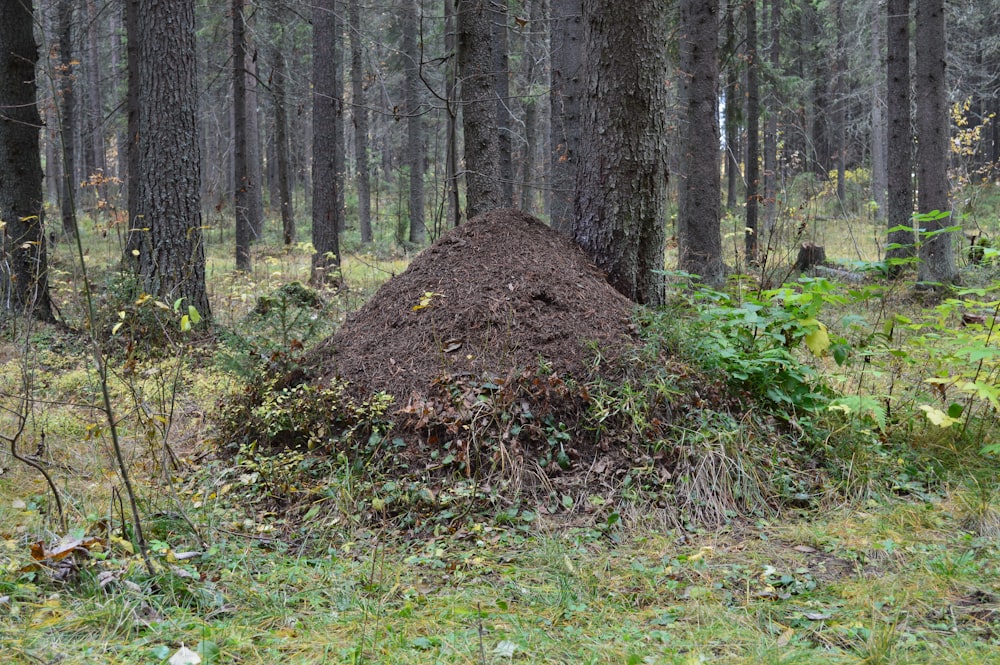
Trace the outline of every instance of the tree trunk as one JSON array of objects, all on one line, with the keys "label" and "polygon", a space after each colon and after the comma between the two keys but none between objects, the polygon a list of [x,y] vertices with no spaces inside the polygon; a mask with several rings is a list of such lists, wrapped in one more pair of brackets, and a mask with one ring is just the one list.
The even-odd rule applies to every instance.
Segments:
[{"label": "tree trunk", "polygon": [[128,236],[125,248],[124,263],[137,271],[143,224],[138,215],[139,205],[139,95],[140,84],[139,75],[139,0],[124,0],[124,20],[126,36],[126,65],[127,71],[126,110],[127,120],[125,148],[126,156],[126,176],[128,220]]},{"label": "tree trunk", "polygon": [[104,64],[101,60],[99,44],[99,30],[101,23],[94,0],[86,0],[88,52],[89,61],[87,67],[89,116],[88,129],[90,149],[93,161],[87,176],[96,176],[97,180],[93,193],[99,201],[105,201],[107,197],[107,187],[104,179],[107,175],[104,134],[103,89],[99,68]]},{"label": "tree trunk", "polygon": [[494,67],[494,92],[496,99],[497,135],[500,169],[502,206],[508,207],[513,205],[513,168],[511,126],[509,48],[508,13],[508,0],[493,1],[492,31],[493,35],[492,44]]},{"label": "tree trunk", "polygon": [[781,108],[780,89],[780,44],[781,22],[781,0],[769,0],[770,16],[769,30],[771,42],[768,54],[770,68],[769,79],[769,91],[764,133],[764,171],[763,176],[765,211],[765,228],[769,236],[774,231],[778,213],[778,161],[777,157],[778,141],[778,116]]},{"label": "tree trunk", "polygon": [[726,48],[728,65],[726,69],[725,112],[725,158],[726,170],[726,206],[729,211],[735,211],[737,204],[737,194],[741,173],[740,169],[739,120],[738,65],[735,25],[736,0],[728,0],[725,22]]},{"label": "tree trunk", "polygon": [[336,127],[340,113],[342,89],[338,85],[336,46],[335,41],[339,39],[336,0],[318,0],[313,7],[313,89],[312,93],[313,115],[313,151],[312,174],[313,185],[312,208],[312,239],[315,252],[312,258],[311,281],[315,284],[338,284],[340,280],[339,230],[342,226],[342,208],[338,205],[342,188],[341,173],[337,168],[337,153],[343,154],[343,144],[337,142]]},{"label": "tree trunk", "polygon": [[272,94],[274,110],[275,133],[274,137],[278,201],[282,223],[282,231],[283,243],[287,246],[295,244],[297,232],[295,222],[290,177],[290,171],[286,84],[288,77],[288,68],[286,63],[284,46],[285,42],[287,15],[284,0],[275,0],[273,17],[274,27],[274,45],[272,49]]},{"label": "tree trunk", "polygon": [[373,239],[370,206],[370,189],[368,147],[368,114],[365,95],[361,35],[360,0],[350,0],[349,7],[350,40],[351,46],[351,74],[353,107],[352,116],[354,127],[356,182],[358,201],[359,226],[362,243],[371,243]]},{"label": "tree trunk", "polygon": [[888,151],[887,174],[888,195],[887,204],[888,243],[887,256],[891,275],[898,275],[901,268],[900,262],[915,256],[913,225],[913,196],[912,163],[913,139],[910,112],[910,15],[909,0],[887,0],[887,81]]},{"label": "tree trunk", "polygon": [[[872,133],[871,162],[872,176],[871,180],[872,198],[875,204],[875,220],[885,221],[887,213],[887,151],[888,147],[887,136],[886,101],[885,79],[876,75],[873,85],[872,100]],[[872,8],[871,54],[873,63],[878,63],[878,71],[885,72],[886,63],[884,55],[884,17],[877,3],[873,3]]]},{"label": "tree trunk", "polygon": [[583,35],[582,0],[551,0],[550,37],[551,42],[550,135],[550,218],[553,228],[568,233],[572,232],[574,196],[580,157],[580,136],[581,128],[580,105],[583,83]]},{"label": "tree trunk", "polygon": [[930,235],[953,224],[947,175],[948,155],[948,110],[945,83],[945,25],[944,0],[917,0],[915,41],[916,45],[915,86],[921,93],[917,98],[917,155],[918,211],[925,216],[939,210],[945,217],[921,221],[920,259],[918,277],[920,282],[935,284],[950,284],[956,281],[957,273],[952,241],[952,232],[942,232]]},{"label": "tree trunk", "polygon": [[662,275],[664,257],[666,188],[668,175],[666,158],[668,70],[665,41],[669,2],[665,0],[638,0],[627,5],[607,0],[583,0],[587,59],[585,93],[582,98],[583,132],[587,153],[581,158],[573,230],[574,238],[601,269],[607,272],[609,282],[620,292],[638,303],[660,305],[665,296]]},{"label": "tree trunk", "polygon": [[263,211],[263,169],[262,146],[257,81],[256,50],[249,36],[257,32],[249,14],[244,9],[244,21],[247,29],[244,33],[244,48],[246,56],[245,62],[244,81],[246,88],[246,140],[248,216],[252,232],[250,241],[255,242],[262,240],[264,216]]},{"label": "tree trunk", "polygon": [[256,184],[251,179],[248,150],[247,101],[246,72],[247,56],[245,32],[244,0],[232,0],[233,95],[233,128],[234,150],[233,156],[234,178],[234,211],[236,218],[236,270],[248,273],[252,269],[250,247],[254,234],[254,229],[251,219],[253,190]]},{"label": "tree trunk", "polygon": [[837,194],[841,214],[847,216],[846,185],[847,120],[846,113],[848,100],[846,83],[847,71],[847,56],[844,40],[844,0],[836,0],[836,43],[834,87],[833,97],[834,109],[834,117],[833,122],[837,143]]},{"label": "tree trunk", "polygon": [[491,40],[492,13],[490,0],[457,0],[457,57],[461,89],[466,177],[466,217],[470,219],[485,211],[501,207],[503,198],[501,179]]},{"label": "tree trunk", "polygon": [[405,102],[407,125],[406,164],[409,170],[409,242],[416,244],[423,243],[426,237],[424,206],[424,164],[425,160],[423,120],[420,93],[423,83],[420,77],[420,64],[421,54],[417,44],[417,35],[421,18],[417,0],[404,0],[401,15]]},{"label": "tree trunk", "polygon": [[751,1],[746,4],[746,48],[747,84],[747,106],[746,123],[747,127],[746,172],[745,254],[748,264],[752,265],[757,263],[759,244],[758,235],[759,185],[760,187],[759,164],[760,149],[759,144],[759,89],[758,76],[759,66],[757,44],[757,23],[755,2]]},{"label": "tree trunk", "polygon": [[3,255],[0,267],[3,309],[12,313],[27,314],[46,321],[54,320],[47,283],[47,256],[42,188],[43,176],[40,153],[39,129],[42,125],[36,98],[36,77],[35,66],[38,59],[38,47],[35,41],[32,2],[0,2],[0,105],[0,217],[5,223],[3,230]]},{"label": "tree trunk", "polygon": [[683,192],[677,221],[680,269],[700,276],[706,284],[719,285],[724,279],[720,223],[720,186],[718,150],[712,148],[719,145],[718,107],[718,56],[719,0],[680,0],[680,66],[686,114],[682,132],[682,169],[679,186]]},{"label": "tree trunk", "polygon": [[76,132],[75,75],[74,70],[76,66],[72,48],[73,44],[73,0],[61,0],[58,5],[58,46],[60,57],[60,69],[58,73],[60,114],[60,140],[62,148],[62,175],[60,193],[60,206],[63,234],[72,237],[76,232],[76,197],[78,178],[76,145],[74,139]]},{"label": "tree trunk", "polygon": [[205,281],[205,259],[202,238],[200,187],[200,156],[197,125],[198,96],[197,92],[194,0],[140,0],[138,9],[139,77],[139,196],[138,216],[145,231],[140,234],[139,266],[146,292],[168,303],[180,298],[197,309],[203,318],[209,318],[210,310]]},{"label": "tree trunk", "polygon": [[446,143],[446,192],[448,216],[454,226],[460,225],[462,213],[459,200],[458,165],[458,138],[457,133],[458,96],[457,83],[458,79],[456,17],[455,0],[445,0],[445,52],[452,56],[446,74],[446,104],[447,108]]}]

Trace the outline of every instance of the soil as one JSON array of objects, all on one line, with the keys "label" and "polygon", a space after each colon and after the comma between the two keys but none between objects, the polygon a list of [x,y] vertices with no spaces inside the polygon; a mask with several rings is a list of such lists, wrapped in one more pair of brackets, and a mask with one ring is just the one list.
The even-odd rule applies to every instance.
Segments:
[{"label": "soil", "polygon": [[394,396],[396,406],[403,409],[431,395],[442,379],[496,382],[539,370],[565,378],[589,376],[598,353],[608,368],[633,341],[632,303],[613,289],[576,244],[532,216],[511,208],[490,211],[447,233],[415,258],[404,272],[390,280],[332,336],[314,350],[306,364],[310,376],[326,381],[335,377],[351,383],[351,392],[362,397],[381,390]]}]

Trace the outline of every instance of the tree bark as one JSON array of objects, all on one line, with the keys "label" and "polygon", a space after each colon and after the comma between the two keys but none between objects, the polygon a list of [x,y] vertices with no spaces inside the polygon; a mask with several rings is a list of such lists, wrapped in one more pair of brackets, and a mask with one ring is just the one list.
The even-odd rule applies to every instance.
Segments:
[{"label": "tree bark", "polygon": [[915,41],[916,45],[915,86],[921,93],[917,98],[917,156],[918,210],[922,215],[939,211],[946,214],[944,218],[921,221],[920,259],[918,277],[920,282],[935,284],[950,284],[956,281],[957,273],[951,233],[938,231],[953,224],[947,175],[948,155],[948,110],[945,84],[946,60],[944,0],[917,0]]},{"label": "tree bark", "polygon": [[458,165],[458,90],[457,37],[455,0],[445,0],[445,52],[451,56],[446,75],[446,109],[447,113],[446,130],[446,193],[448,216],[454,226],[460,225],[462,213],[459,200]]},{"label": "tree bark", "polygon": [[662,275],[665,238],[665,209],[668,172],[666,158],[668,70],[664,37],[667,33],[668,0],[638,0],[627,5],[607,0],[583,0],[587,60],[585,93],[582,99],[583,134],[587,151],[580,163],[573,236],[618,291],[637,302],[650,305],[662,304],[665,295]]},{"label": "tree bark", "polygon": [[352,116],[354,129],[356,182],[358,201],[359,226],[362,243],[370,243],[373,239],[370,206],[370,185],[368,151],[368,114],[365,94],[361,36],[360,0],[349,0],[349,21],[350,29],[352,97],[353,105]]},{"label": "tree bark", "polygon": [[146,292],[170,303],[181,297],[206,319],[211,317],[205,279],[205,261],[202,233],[200,190],[200,148],[197,124],[198,97],[197,92],[194,0],[140,0],[138,8],[139,78],[139,120],[138,217],[141,221],[139,268]]},{"label": "tree bark", "polygon": [[125,149],[126,155],[126,181],[128,220],[128,236],[125,248],[124,262],[134,270],[138,271],[142,222],[138,217],[139,204],[139,118],[140,112],[139,95],[140,83],[139,42],[139,0],[124,0],[124,21],[126,37],[126,65],[127,71],[126,110],[127,120]]},{"label": "tree bark", "polygon": [[725,24],[726,46],[728,65],[726,69],[725,110],[724,115],[725,123],[726,207],[730,212],[735,211],[737,204],[737,193],[741,174],[739,157],[741,153],[739,143],[739,90],[738,63],[735,27],[736,0],[727,0]]},{"label": "tree bark", "polygon": [[45,321],[54,321],[47,283],[47,258],[42,187],[43,177],[40,154],[39,131],[42,124],[37,105],[35,65],[38,59],[38,47],[34,38],[34,23],[32,2],[0,2],[0,217],[3,221],[3,255],[0,264],[3,309],[12,313],[26,314]]},{"label": "tree bark", "polygon": [[747,107],[746,121],[747,127],[746,172],[745,250],[747,263],[751,265],[757,263],[759,242],[758,224],[760,173],[759,159],[760,155],[759,140],[759,67],[757,43],[757,23],[755,2],[751,0],[746,5],[746,25]]},{"label": "tree bark", "polygon": [[71,238],[76,232],[76,197],[78,178],[76,145],[74,140],[77,122],[75,96],[75,72],[76,66],[73,51],[73,0],[60,0],[58,7],[58,46],[60,57],[60,68],[58,73],[60,114],[60,139],[62,150],[62,173],[60,193],[60,208],[63,233]]},{"label": "tree bark", "polygon": [[768,104],[764,129],[763,172],[765,214],[765,229],[769,236],[774,231],[778,213],[778,154],[778,116],[781,108],[780,91],[780,66],[781,0],[769,0],[770,18],[769,32],[771,41],[768,56],[770,66]]},{"label": "tree bark", "polygon": [[[282,228],[283,243],[288,246],[296,242],[297,231],[295,221],[290,176],[287,100],[287,87],[288,71],[284,48],[286,31],[287,13],[284,0],[275,0],[273,16],[274,32],[274,45],[272,49],[272,95],[274,107],[276,176]],[[353,0],[353,4],[357,4],[357,0]]]},{"label": "tree bark", "polygon": [[719,285],[724,279],[721,242],[719,156],[718,150],[719,140],[718,111],[718,56],[719,0],[680,0],[680,65],[686,112],[684,124],[681,134],[683,171],[680,175],[681,203],[677,220],[680,269],[698,275],[706,284]]},{"label": "tree bark", "polygon": [[312,94],[313,114],[313,151],[312,174],[313,185],[312,210],[312,240],[315,251],[312,258],[311,282],[318,285],[340,283],[339,230],[342,226],[343,211],[338,203],[342,195],[342,174],[337,167],[337,153],[343,154],[343,144],[337,141],[336,126],[341,107],[342,86],[338,87],[336,46],[335,41],[339,39],[336,0],[317,0],[313,7],[313,90]]},{"label": "tree bark", "polygon": [[492,41],[494,81],[494,92],[496,100],[497,133],[501,184],[501,203],[503,207],[513,206],[513,184],[514,174],[512,152],[512,143],[509,52],[508,7],[508,0],[493,1],[492,31],[493,35]]},{"label": "tree bark", "polygon": [[846,87],[847,67],[847,55],[844,40],[844,0],[836,0],[836,44],[834,86],[833,96],[834,112],[833,124],[837,143],[836,157],[837,173],[837,195],[841,214],[847,216],[846,186],[847,130],[847,91]]},{"label": "tree bark", "polygon": [[457,54],[461,90],[466,178],[466,217],[471,219],[481,213],[501,206],[503,198],[501,179],[491,40],[492,34],[491,0],[456,0],[458,37]]},{"label": "tree bark", "polygon": [[551,224],[555,229],[568,233],[572,232],[574,197],[579,161],[581,123],[580,106],[583,83],[583,35],[582,0],[551,0],[550,37],[551,66],[550,111],[551,134],[550,171],[549,183],[550,187],[549,203]]},{"label": "tree bark", "polygon": [[99,30],[101,23],[99,19],[95,0],[86,0],[88,53],[89,61],[87,67],[89,117],[88,128],[88,136],[92,161],[87,176],[95,176],[97,180],[93,193],[99,201],[105,201],[107,197],[107,187],[104,179],[107,174],[104,134],[103,89],[99,68],[104,64],[101,60],[99,44]]},{"label": "tree bark", "polygon": [[421,54],[417,44],[417,34],[420,22],[420,11],[417,0],[404,0],[401,16],[405,100],[407,127],[406,161],[409,171],[409,242],[416,244],[423,243],[426,237],[424,206],[424,166],[425,160],[423,111],[419,95],[423,84],[420,77],[420,64]]},{"label": "tree bark", "polygon": [[887,164],[888,188],[887,208],[888,240],[887,258],[891,275],[898,275],[902,266],[899,262],[915,256],[913,225],[913,193],[912,170],[913,137],[911,125],[910,106],[910,0],[887,0],[887,80],[888,160]]},{"label": "tree bark", "polygon": [[[884,222],[887,214],[888,166],[887,154],[888,144],[887,139],[886,96],[885,79],[877,75],[873,81],[872,104],[872,133],[871,162],[872,176],[871,180],[872,198],[875,204],[875,219]],[[871,31],[871,50],[872,62],[878,64],[877,72],[885,72],[886,63],[884,53],[885,36],[884,17],[877,2],[872,4],[873,27]]]},{"label": "tree bark", "polygon": [[245,32],[246,26],[244,12],[245,0],[232,0],[233,91],[233,130],[234,150],[233,157],[234,179],[234,211],[236,219],[236,245],[235,250],[236,270],[249,273],[252,267],[250,247],[254,236],[254,227],[252,221],[252,198],[255,185],[250,174],[249,153],[248,120],[246,75],[247,55]]}]

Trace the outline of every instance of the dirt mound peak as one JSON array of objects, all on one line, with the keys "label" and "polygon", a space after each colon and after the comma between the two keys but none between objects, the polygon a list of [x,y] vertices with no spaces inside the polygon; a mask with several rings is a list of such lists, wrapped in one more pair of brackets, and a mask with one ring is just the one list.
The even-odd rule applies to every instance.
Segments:
[{"label": "dirt mound peak", "polygon": [[394,396],[397,409],[431,392],[444,376],[449,379],[503,380],[534,370],[565,377],[584,378],[593,371],[595,356],[611,362],[633,343],[631,323],[632,303],[613,289],[575,243],[535,218],[516,209],[496,209],[450,231],[416,257],[405,271],[391,279],[335,333],[309,355],[305,369],[312,378],[321,380],[346,379],[355,395],[369,395],[381,390]]}]

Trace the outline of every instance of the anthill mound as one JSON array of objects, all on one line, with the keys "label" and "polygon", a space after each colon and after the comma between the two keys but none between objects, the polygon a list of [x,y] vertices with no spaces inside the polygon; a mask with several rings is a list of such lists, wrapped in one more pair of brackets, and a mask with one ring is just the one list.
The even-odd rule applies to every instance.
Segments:
[{"label": "anthill mound", "polygon": [[580,379],[592,372],[598,355],[608,367],[632,341],[630,317],[632,304],[612,288],[576,244],[532,216],[514,209],[499,209],[483,214],[446,234],[412,261],[406,271],[390,280],[332,336],[312,353],[306,364],[308,374],[318,380],[346,379],[355,395],[368,395],[380,391],[393,395],[396,407],[404,409],[432,394],[442,381],[471,380],[494,383],[506,381],[527,371]]}]

